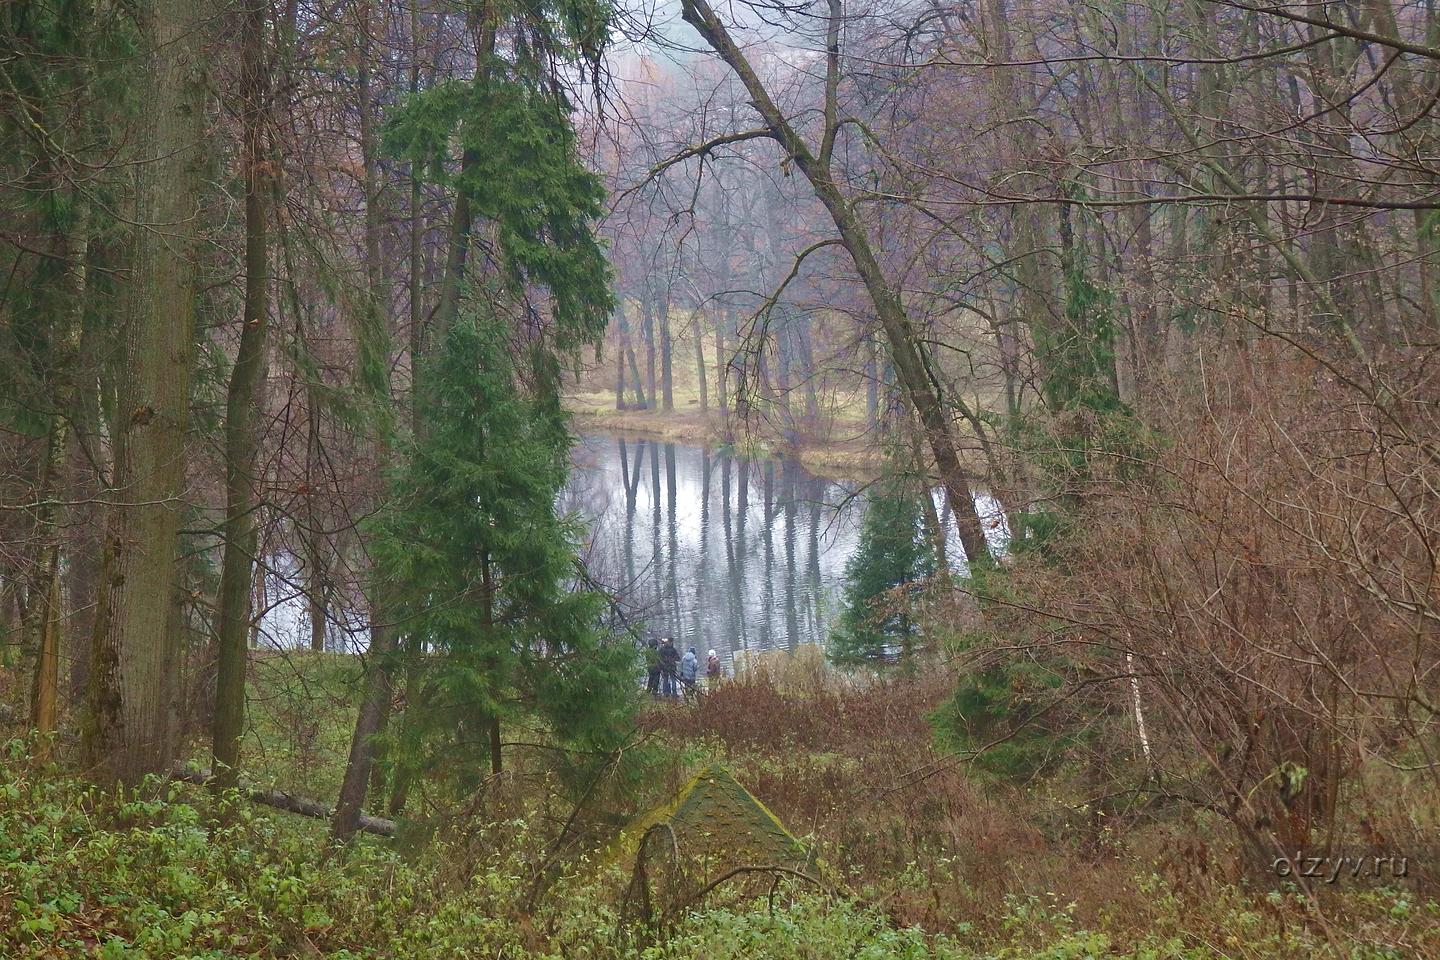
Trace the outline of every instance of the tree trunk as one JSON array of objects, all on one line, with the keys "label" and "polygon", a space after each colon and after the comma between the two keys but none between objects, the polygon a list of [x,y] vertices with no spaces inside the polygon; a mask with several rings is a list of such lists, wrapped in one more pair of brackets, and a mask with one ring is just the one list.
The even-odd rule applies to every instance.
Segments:
[{"label": "tree trunk", "polygon": [[[56,217],[51,249],[62,274],[46,282],[53,285],[55,310],[48,403],[53,411],[39,468],[35,521],[35,568],[31,587],[26,593],[24,616],[26,641],[36,652],[31,688],[31,723],[38,734],[54,733],[58,710],[60,625],[64,616],[61,585],[61,531],[65,524],[65,499],[75,499],[68,464],[75,411],[77,371],[83,364],[80,348],[87,297],[90,201],[84,191],[74,191],[66,181],[61,158],[47,148],[39,158],[48,187],[71,202],[69,215]],[[32,110],[37,125],[43,123],[38,110]]]},{"label": "tree trunk", "polygon": [[[469,200],[465,193],[459,191],[456,198],[452,218],[444,278],[441,287],[441,299],[435,315],[435,328],[430,335],[438,341],[443,339],[446,331],[457,315],[461,285],[467,261],[472,225],[472,217]],[[462,162],[462,168],[474,160],[468,156]]]},{"label": "tree trunk", "polygon": [[310,631],[310,648],[312,652],[323,652],[327,647],[330,588],[328,557],[330,546],[323,531],[325,522],[320,510],[322,501],[316,490],[316,469],[325,459],[321,435],[320,406],[323,401],[320,391],[311,387],[306,390],[307,422],[307,450],[305,468],[305,483],[309,491],[305,503],[305,524],[301,533],[306,581],[306,600]]},{"label": "tree trunk", "polygon": [[698,397],[700,412],[704,414],[708,413],[708,392],[707,375],[704,352],[703,313],[697,304],[694,317],[694,341],[697,370]]},{"label": "tree trunk", "polygon": [[[413,166],[410,171],[411,192],[409,305],[411,330],[410,339],[412,389],[411,400],[412,435],[420,434],[422,410],[419,389],[423,351],[421,335],[422,321],[421,285],[422,281],[422,233],[420,178]],[[420,657],[422,652],[416,638],[408,638],[403,653],[406,687],[405,703],[407,710],[417,699],[420,674]],[[419,73],[419,0],[413,0],[409,8],[411,55],[409,85],[412,96],[420,90]],[[389,811],[393,817],[404,810],[410,779],[405,770],[397,769],[390,785]],[[393,690],[388,690],[382,705],[380,724],[388,723],[393,704]],[[378,799],[376,777],[371,777],[372,794]],[[403,713],[399,722],[403,724],[405,720]]]},{"label": "tree trunk", "polygon": [[[47,583],[42,600],[39,604],[40,640],[32,692],[31,724],[35,732],[44,735],[52,734],[56,730],[58,698],[59,654],[59,635],[62,612],[61,605],[59,554],[58,547],[49,551]],[[42,755],[48,754],[48,743],[43,741],[39,748]]]},{"label": "tree trunk", "polygon": [[119,682],[119,654],[111,625],[114,618],[118,545],[112,531],[107,526],[102,541],[100,572],[92,637],[89,678],[86,691],[86,707],[82,725],[82,754],[88,767],[97,769],[108,763],[123,720]]},{"label": "tree trunk", "polygon": [[[316,800],[258,786],[242,780],[235,785],[251,801],[287,812],[320,819],[331,819],[333,814],[329,807]],[[385,837],[394,837],[396,824],[391,820],[362,815],[357,820],[357,830]],[[172,769],[171,779],[199,785],[213,785],[214,778],[210,771],[177,766]]]},{"label": "tree trunk", "polygon": [[[1417,209],[1412,213],[1413,235],[1415,244],[1417,280],[1421,314],[1433,331],[1440,327],[1440,292],[1435,275],[1436,239],[1435,212]],[[1399,103],[1420,103],[1424,93],[1423,72],[1417,64],[1401,58],[1394,66],[1395,76],[1393,84]],[[1391,0],[1370,0],[1367,4],[1381,33],[1393,37],[1402,36]],[[1415,136],[1433,151],[1433,141],[1428,120],[1424,126],[1417,122],[1413,133],[1397,129],[1396,145],[1392,149],[1406,150],[1406,137]],[[1432,14],[1427,35],[1435,34],[1435,22]]]},{"label": "tree trunk", "polygon": [[674,410],[673,389],[673,344],[670,320],[671,294],[668,284],[658,304],[659,320],[662,400],[661,407],[663,411],[669,412]]},{"label": "tree trunk", "polygon": [[322,545],[322,537],[318,530],[312,529],[305,538],[307,556],[305,561],[307,574],[306,597],[310,631],[309,646],[312,653],[323,653],[327,646],[329,611],[329,581],[325,551]]},{"label": "tree trunk", "polygon": [[[787,441],[793,439],[790,397],[791,348],[790,337],[791,309],[782,302],[774,302],[766,311],[766,322],[763,328],[768,335],[762,336],[757,353],[762,381],[768,394],[779,403],[781,414],[780,422]],[[763,192],[765,212],[764,223],[767,240],[765,261],[762,266],[762,275],[770,296],[778,296],[781,284],[788,271],[782,263],[784,251],[782,239],[786,234],[786,225],[780,215],[780,199],[772,189]],[[766,356],[767,341],[774,346],[776,380],[772,388]]]},{"label": "tree trunk", "polygon": [[247,652],[257,537],[255,515],[258,505],[256,491],[257,416],[264,392],[259,389],[265,374],[269,277],[264,134],[268,105],[268,86],[264,64],[264,36],[267,5],[263,0],[248,0],[241,41],[242,159],[245,183],[245,280],[241,337],[227,393],[225,434],[226,516],[221,529],[224,545],[217,611],[218,653],[212,751],[214,775],[210,785],[217,793],[234,787],[237,781],[245,713]]},{"label": "tree trunk", "polygon": [[652,408],[654,407],[658,398],[656,380],[656,335],[652,293],[647,279],[642,298],[642,328],[646,343],[647,368],[646,385],[646,392],[650,399]]},{"label": "tree trunk", "polygon": [[787,439],[792,439],[793,429],[792,407],[790,400],[792,359],[791,322],[790,310],[786,308],[776,308],[771,315],[777,320],[774,339],[776,359],[776,393],[782,416],[781,421]]},{"label": "tree trunk", "polygon": [[499,775],[503,772],[502,751],[502,732],[501,723],[498,715],[492,715],[489,719],[489,734],[491,769],[492,775]]},{"label": "tree trunk", "polygon": [[[706,0],[682,0],[682,15],[735,72],[750,94],[751,101],[777,142],[809,182],[817,198],[825,206],[867,290],[887,338],[896,372],[922,423],[955,516],[960,537],[970,564],[987,564],[992,559],[966,475],[960,463],[953,422],[930,377],[915,334],[898,293],[885,274],[875,254],[868,233],[831,174],[828,148],[815,155],[790,125],[751,66],[745,53],[737,46]],[[832,29],[838,30],[839,0],[831,0]],[[833,130],[827,131],[826,144],[832,143]],[[838,45],[831,48],[831,56],[838,56]]]},{"label": "tree trunk", "polygon": [[[418,435],[420,428],[420,369],[423,357],[423,311],[421,281],[423,270],[422,254],[424,227],[420,172],[413,162],[407,170],[410,188],[409,261],[409,343],[411,386],[411,435]],[[420,90],[419,0],[412,0],[409,6],[410,61],[409,78],[409,91],[412,96]]]},{"label": "tree trunk", "polygon": [[[623,300],[616,313],[617,336],[616,340],[617,358],[616,410],[628,409],[624,394],[627,354],[632,371],[635,367],[634,353],[630,343],[630,325],[625,305]],[[637,406],[644,407],[644,397],[637,372],[633,378],[637,399]]]},{"label": "tree trunk", "polygon": [[394,645],[393,628],[375,618],[375,606],[373,602],[370,630],[371,639],[365,687],[353,734],[345,771],[331,827],[331,840],[342,843],[348,842],[358,830],[374,757],[373,737],[379,731],[382,715],[391,696],[389,665],[385,662]]},{"label": "tree trunk", "polygon": [[[390,655],[397,641],[377,585],[372,583],[370,602],[370,665],[332,824],[331,840],[347,843],[357,830],[365,797],[370,785],[375,756],[374,739],[386,722],[391,698]],[[388,344],[387,297],[383,292],[384,274],[380,258],[380,215],[372,99],[370,91],[370,8],[367,2],[362,8],[360,92],[361,148],[366,190],[365,267],[367,286],[366,320],[374,326],[376,340]],[[463,191],[457,194],[446,269],[436,321],[436,342],[442,340],[458,309],[459,293],[469,247],[471,224],[470,206]],[[383,371],[375,370],[368,385],[377,395],[389,399],[388,346]],[[380,461],[389,458],[389,438],[383,435],[377,447]],[[481,25],[493,42],[493,29],[487,16]],[[416,345],[423,353],[426,341],[422,336]],[[482,40],[482,54],[489,53]]]},{"label": "tree trunk", "polygon": [[[485,718],[488,734],[491,771],[492,775],[499,775],[503,772],[502,731],[498,703],[500,691],[492,685],[491,694],[493,702],[489,715]],[[488,634],[492,632],[494,625],[494,610],[495,590],[494,573],[490,556],[487,550],[482,559],[482,583],[481,596],[483,629]],[[493,685],[495,668],[492,662],[490,669]],[[484,639],[488,645],[492,640],[488,636]]]},{"label": "tree trunk", "polygon": [[[406,711],[419,702],[422,695],[423,663],[421,645],[417,638],[408,638],[403,652],[405,677],[403,703]],[[388,803],[388,811],[391,816],[397,816],[404,810],[413,776],[412,770],[396,763],[391,784],[391,791]],[[399,722],[403,724],[408,720],[403,711]]]},{"label": "tree trunk", "polygon": [[919,479],[919,495],[925,527],[931,541],[935,556],[937,575],[943,579],[948,579],[949,567],[947,545],[947,529],[941,520],[932,498],[928,468],[923,453],[922,435],[918,431],[913,435],[912,446],[912,453],[914,468]]},{"label": "tree trunk", "polygon": [[637,408],[644,409],[649,407],[650,403],[643,389],[634,350],[628,344],[628,333],[626,351],[628,355],[628,363],[635,392]]},{"label": "tree trunk", "polygon": [[[409,293],[411,382],[412,386],[410,411],[412,434],[418,436],[423,429],[422,370],[424,351],[421,286],[422,282],[422,244],[421,195],[418,171],[412,166],[411,174]],[[409,780],[404,772],[397,772],[393,782],[388,784],[383,767],[375,761],[373,748],[368,760],[370,773],[368,785],[369,795],[374,803],[379,803],[388,786],[392,791],[390,807],[393,814],[403,808]],[[415,701],[414,686],[419,676],[421,651],[415,637],[405,637],[392,644],[400,655],[401,664],[393,669],[404,670],[407,680],[407,704]],[[419,91],[419,2],[412,2],[409,7],[409,27],[411,50],[409,84],[412,95]],[[386,686],[372,735],[384,732],[392,721],[395,673],[386,678]],[[444,297],[451,289],[452,280],[457,294],[460,272],[447,277],[441,310],[447,313],[446,326],[453,318],[455,302],[444,303]],[[375,254],[374,285],[379,290],[379,270],[378,211],[377,207],[373,246]],[[463,248],[450,250],[452,254],[459,254],[462,266],[468,247],[468,238]],[[482,27],[480,42],[484,47],[490,34]],[[373,156],[368,162],[373,170]]]},{"label": "tree trunk", "polygon": [[[66,636],[66,651],[70,661],[69,690],[71,702],[82,702],[88,685],[90,649],[98,594],[100,557],[103,539],[99,533],[102,514],[95,501],[105,479],[105,450],[99,439],[101,435],[99,374],[103,368],[94,358],[99,349],[99,332],[92,327],[82,331],[80,346],[80,372],[75,388],[76,423],[71,433],[69,457],[74,499],[86,501],[72,508],[72,547],[65,575],[72,612],[72,625]],[[3,643],[3,627],[0,627],[0,643]]]},{"label": "tree trunk", "polygon": [[7,563],[0,566],[0,667],[10,669],[14,666],[15,658],[14,653],[19,641],[19,618],[17,613],[19,586],[14,567]]},{"label": "tree trunk", "polygon": [[[615,410],[620,411],[627,409],[624,397],[625,375],[625,347],[623,334],[617,331],[616,342],[616,374],[615,397]],[[623,317],[623,308],[621,313]]]},{"label": "tree trunk", "polygon": [[75,399],[75,367],[80,364],[79,347],[86,298],[88,203],[83,199],[78,202],[79,215],[59,236],[57,253],[65,266],[52,399],[55,410],[61,414],[53,418],[47,437],[38,496],[37,533],[39,544],[37,575],[27,612],[37,657],[32,679],[31,723],[36,732],[46,734],[55,732],[58,712],[60,626],[64,616],[61,585],[60,538],[62,512],[57,503],[68,486],[66,469],[71,437],[71,414]]},{"label": "tree trunk", "polygon": [[[443,339],[448,328],[457,315],[462,282],[466,268],[473,224],[473,214],[468,195],[464,190],[457,190],[451,225],[447,256],[439,306],[436,310],[433,335],[437,342]],[[478,84],[483,83],[488,75],[488,60],[494,49],[496,30],[493,14],[487,3],[477,14],[481,34],[477,37],[478,67],[474,82]],[[461,173],[472,167],[476,159],[472,151],[466,150],[461,158]],[[424,352],[426,338],[422,337],[419,345]]]},{"label": "tree trunk", "polygon": [[200,145],[204,124],[202,36],[210,21],[209,5],[191,0],[149,0],[138,5],[136,16],[145,57],[147,103],[132,141],[151,154],[137,166],[132,266],[125,297],[118,421],[113,439],[116,453],[115,500],[110,509],[109,538],[114,554],[106,614],[97,625],[93,661],[99,688],[91,699],[95,726],[92,742],[108,774],[126,783],[170,768],[174,742],[165,697],[179,671],[169,640],[171,603],[176,581],[177,539],[185,481],[185,438],[194,350],[195,272],[192,249],[198,217]]},{"label": "tree trunk", "polygon": [[865,354],[866,407],[866,422],[872,429],[880,426],[879,381],[879,362],[878,355],[879,349],[872,335],[866,335],[865,340],[866,345]]},{"label": "tree trunk", "polygon": [[816,384],[817,374],[815,366],[812,336],[812,324],[809,315],[803,315],[797,319],[794,334],[804,389],[806,433],[813,434],[819,421],[819,403]]},{"label": "tree trunk", "polygon": [[725,352],[725,343],[724,318],[717,322],[715,333],[715,364],[717,372],[717,398],[722,419],[728,421],[729,415],[728,369],[729,365]]}]

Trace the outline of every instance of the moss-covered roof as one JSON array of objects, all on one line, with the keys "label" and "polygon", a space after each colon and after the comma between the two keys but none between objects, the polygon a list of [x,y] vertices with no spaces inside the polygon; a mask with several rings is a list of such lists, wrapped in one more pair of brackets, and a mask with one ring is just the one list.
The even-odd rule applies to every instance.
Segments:
[{"label": "moss-covered roof", "polygon": [[760,864],[783,864],[804,860],[805,848],[766,806],[748,790],[721,764],[713,763],[693,775],[671,799],[638,817],[624,830],[611,849],[611,857],[618,860],[633,855],[642,838],[655,824],[668,823],[680,845],[693,850],[697,848],[711,855],[723,855],[723,859]]}]

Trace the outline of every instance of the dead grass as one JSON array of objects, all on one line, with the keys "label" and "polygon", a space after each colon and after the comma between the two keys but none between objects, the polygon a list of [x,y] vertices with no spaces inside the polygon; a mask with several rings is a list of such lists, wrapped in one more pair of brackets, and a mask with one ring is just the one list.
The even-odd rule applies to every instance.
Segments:
[{"label": "dead grass", "polygon": [[[1104,803],[1089,803],[1083,777],[1072,773],[1044,782],[1016,784],[984,780],[934,745],[929,716],[954,688],[954,678],[938,672],[910,679],[878,678],[863,681],[769,658],[687,708],[657,707],[644,718],[651,731],[727,760],[742,781],[794,832],[811,843],[831,876],[867,901],[881,904],[894,922],[935,931],[968,930],[981,939],[1016,937],[1048,948],[1059,923],[1104,932],[1117,947],[1166,931],[1187,942],[1226,944],[1236,956],[1265,955],[1258,944],[1302,933],[1319,936],[1317,923],[1345,931],[1375,922],[1373,890],[1328,890],[1311,906],[1243,882],[1244,856],[1223,823],[1187,808],[1138,804],[1127,817],[1107,816]],[[1014,929],[1016,915],[1034,911],[1034,928]]]},{"label": "dead grass", "polygon": [[700,446],[734,445],[755,456],[794,456],[815,475],[841,479],[866,478],[884,467],[884,453],[861,438],[846,441],[806,440],[787,441],[777,430],[746,430],[730,425],[717,413],[701,414],[697,410],[668,412],[641,410],[614,410],[613,398],[592,394],[580,394],[566,399],[577,431],[629,435]]}]

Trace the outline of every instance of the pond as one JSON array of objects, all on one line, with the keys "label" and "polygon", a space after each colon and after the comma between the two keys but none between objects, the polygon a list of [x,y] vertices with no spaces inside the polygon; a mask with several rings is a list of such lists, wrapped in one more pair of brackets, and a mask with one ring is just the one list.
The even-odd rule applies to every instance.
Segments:
[{"label": "pond", "polygon": [[[590,532],[583,549],[592,576],[615,595],[627,618],[648,636],[673,636],[682,650],[694,645],[701,657],[714,648],[728,668],[738,651],[762,651],[825,643],[841,605],[846,565],[856,549],[867,500],[863,484],[818,477],[794,459],[742,459],[720,449],[592,433],[578,438],[572,452],[573,470],[558,503],[561,510],[578,516]],[[260,586],[262,610],[256,632],[257,647],[302,648],[310,641],[304,570],[296,557],[284,550],[270,553]],[[365,604],[354,582],[329,612],[326,647],[338,651],[360,651],[369,646]],[[964,570],[963,554],[941,490],[931,493],[949,532],[948,554],[955,569]],[[982,494],[976,498],[983,519],[997,514],[995,501]],[[989,533],[999,547],[1006,534],[1002,528]]]},{"label": "pond", "polygon": [[[866,503],[863,484],[817,477],[794,459],[743,460],[719,449],[596,434],[580,437],[573,451],[574,471],[559,505],[587,520],[591,532],[585,555],[594,576],[619,597],[623,609],[652,636],[673,636],[682,650],[694,646],[702,657],[713,648],[728,665],[741,650],[793,649],[801,644],[824,643],[841,605],[846,564],[856,549]],[[963,569],[963,552],[949,522],[949,555],[957,569]],[[993,515],[997,506],[987,495],[976,497],[982,516]],[[939,489],[932,492],[941,518],[948,521],[948,509]]]}]

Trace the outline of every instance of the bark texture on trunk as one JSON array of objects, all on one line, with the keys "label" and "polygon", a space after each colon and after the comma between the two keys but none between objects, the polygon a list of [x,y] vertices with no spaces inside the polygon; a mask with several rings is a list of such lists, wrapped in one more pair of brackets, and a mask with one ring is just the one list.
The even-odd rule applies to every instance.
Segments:
[{"label": "bark texture on trunk", "polygon": [[658,399],[656,372],[656,335],[652,293],[648,279],[643,287],[642,306],[642,330],[645,338],[646,354],[646,391],[652,408],[657,405]]},{"label": "bark texture on trunk", "polygon": [[169,697],[178,687],[179,666],[170,634],[172,605],[177,577],[177,540],[185,490],[185,439],[194,351],[195,267],[193,258],[203,126],[204,61],[201,40],[210,18],[209,4],[192,0],[148,0],[135,12],[145,53],[147,104],[134,139],[148,154],[137,165],[132,263],[125,294],[118,417],[114,427],[116,473],[109,518],[109,545],[113,552],[106,604],[95,635],[92,751],[108,775],[127,783],[169,769],[174,742]]},{"label": "bark texture on trunk", "polygon": [[48,582],[42,605],[40,641],[33,686],[31,722],[36,732],[43,734],[53,733],[56,728],[58,707],[59,639],[61,612],[60,574],[57,551],[52,552],[47,578]]},{"label": "bark texture on trunk", "polygon": [[[65,485],[64,453],[68,442],[68,421],[62,417],[54,417],[48,434],[38,493],[39,506],[36,519],[36,537],[38,548],[34,573],[27,594],[24,616],[27,649],[33,650],[35,659],[31,673],[30,721],[33,729],[40,734],[54,733],[57,724],[60,628],[64,615],[61,590],[60,537],[61,516],[56,504]],[[55,391],[56,410],[66,409],[69,393],[63,384]]]},{"label": "bark texture on trunk", "polygon": [[326,557],[321,534],[313,530],[306,538],[307,604],[310,632],[310,648],[312,652],[323,653],[326,649],[329,615],[329,580]]},{"label": "bark texture on trunk", "polygon": [[706,365],[704,351],[703,314],[698,305],[695,310],[694,329],[694,344],[697,369],[698,399],[701,414],[708,413],[709,403]]},{"label": "bark texture on trunk", "polygon": [[219,792],[236,784],[245,711],[247,653],[257,538],[256,427],[268,328],[268,243],[265,162],[263,144],[268,95],[264,63],[265,2],[250,0],[245,11],[242,44],[241,82],[246,239],[244,296],[241,337],[227,393],[225,436],[226,516],[221,529],[224,542],[217,614],[218,652],[215,711],[212,733],[212,751],[215,773],[211,787]]},{"label": "bark texture on trunk", "polygon": [[[374,739],[387,722],[391,697],[390,656],[397,640],[374,584],[370,601],[371,661],[332,824],[331,839],[346,843],[358,829],[362,806],[374,772]],[[380,257],[380,210],[372,103],[369,80],[370,58],[370,8],[368,3],[361,8],[363,45],[360,91],[361,148],[365,179],[366,209],[364,246],[367,287],[367,325],[372,328],[372,342],[385,344],[383,370],[388,370],[388,297],[384,291],[385,276]],[[437,343],[456,315],[469,246],[472,221],[470,206],[463,193],[458,196],[451,229],[451,243],[436,324]],[[376,381],[367,385],[377,393],[389,394],[388,376],[382,380],[382,368],[375,368]],[[381,463],[388,459],[388,439],[382,435],[378,451]],[[423,352],[427,346],[423,336],[414,343]]]},{"label": "bark texture on trunk", "polygon": [[[432,334],[436,342],[440,342],[457,315],[469,254],[474,221],[474,215],[468,195],[463,191],[457,191],[452,217],[448,248],[439,304],[436,310],[433,331],[420,339],[419,346],[423,353]],[[488,77],[488,60],[494,50],[496,38],[496,16],[488,4],[472,16],[478,28],[476,47],[480,67],[474,79],[475,84],[483,84]],[[472,151],[466,151],[461,159],[461,174],[472,167],[477,158]],[[377,256],[373,264],[377,270],[379,265]]]},{"label": "bark texture on trunk", "polygon": [[717,377],[717,398],[722,419],[728,421],[729,413],[728,371],[729,366],[725,351],[724,321],[723,317],[715,331],[715,362]]},{"label": "bark texture on trunk", "polygon": [[673,344],[670,320],[670,293],[668,287],[663,293],[658,305],[660,343],[662,410],[668,412],[674,410],[673,387]]},{"label": "bark texture on trunk", "polygon": [[650,405],[642,385],[634,349],[629,347],[627,342],[626,351],[628,355],[628,363],[631,374],[631,379],[634,386],[636,401],[637,409],[647,409]]}]

